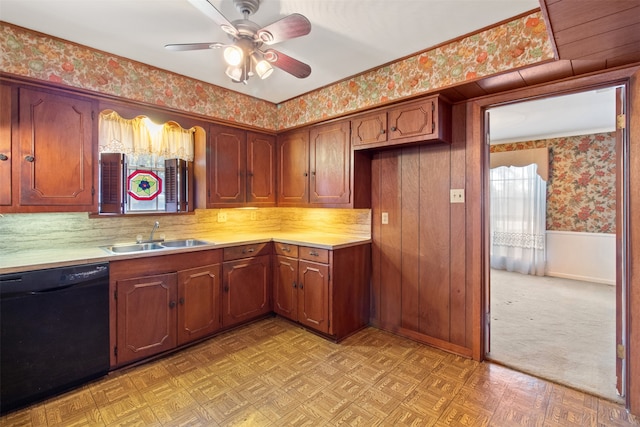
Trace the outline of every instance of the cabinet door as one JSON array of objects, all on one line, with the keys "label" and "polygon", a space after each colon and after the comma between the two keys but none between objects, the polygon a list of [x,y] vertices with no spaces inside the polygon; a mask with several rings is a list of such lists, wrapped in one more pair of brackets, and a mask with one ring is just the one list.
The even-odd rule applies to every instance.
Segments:
[{"label": "cabinet door", "polygon": [[94,210],[93,167],[93,145],[94,126],[92,117],[93,105],[92,101],[75,97],[21,88],[19,94],[19,112],[20,154],[17,164],[20,170],[20,205],[26,205],[75,207],[85,211]]},{"label": "cabinet door", "polygon": [[432,138],[435,134],[436,129],[434,120],[435,102],[435,98],[429,98],[418,102],[402,105],[389,111],[388,115],[389,123],[389,133],[388,140],[396,142],[411,142],[424,140]]},{"label": "cabinet door", "polygon": [[299,263],[298,308],[298,321],[303,324],[316,330],[325,333],[330,333],[329,316],[329,269],[328,265],[309,262],[300,260]]},{"label": "cabinet door", "polygon": [[11,133],[12,129],[11,122],[11,114],[12,108],[8,107],[12,105],[11,98],[11,88],[6,85],[0,85],[0,103],[3,107],[0,110],[0,182],[3,182],[0,186],[0,206],[10,206],[12,203],[12,173],[11,162],[12,154],[11,150],[12,146]]},{"label": "cabinet door", "polygon": [[368,115],[356,118],[351,121],[351,137],[352,145],[355,147],[362,145],[375,144],[383,143],[387,141],[387,113],[383,111]]},{"label": "cabinet door", "polygon": [[278,189],[277,202],[278,206],[299,206],[307,204],[308,200],[309,182],[308,176],[309,154],[309,134],[307,130],[300,130],[285,133],[279,136],[277,144],[278,168]]},{"label": "cabinet door", "polygon": [[246,173],[247,187],[246,202],[251,205],[270,206],[275,206],[276,200],[276,163],[275,159],[276,155],[276,145],[274,136],[261,134],[252,132],[247,132],[247,160]]},{"label": "cabinet door", "polygon": [[245,183],[246,165],[246,132],[242,130],[218,125],[211,125],[210,130],[208,168],[209,172],[208,187],[208,202],[213,205],[236,204],[243,204],[245,200],[246,187]]},{"label": "cabinet door", "polygon": [[178,345],[180,345],[211,334],[220,328],[220,263],[203,267],[179,271],[177,276],[178,282]]},{"label": "cabinet door", "polygon": [[177,273],[166,274],[121,280],[116,281],[117,297],[116,303],[117,319],[117,363],[122,364],[147,357],[174,348],[176,344],[176,321]]},{"label": "cabinet door", "polygon": [[223,309],[222,322],[225,327],[244,322],[260,316],[271,311],[270,286],[271,274],[270,263],[271,255],[266,255],[223,263],[223,301],[222,305]]},{"label": "cabinet door", "polygon": [[309,198],[311,204],[332,205],[349,204],[351,194],[350,187],[350,121],[341,122],[312,128],[310,132],[310,187]]},{"label": "cabinet door", "polygon": [[273,282],[273,288],[274,304],[273,308],[274,312],[292,320],[297,321],[298,275],[298,260],[296,259],[278,255],[275,260]]}]

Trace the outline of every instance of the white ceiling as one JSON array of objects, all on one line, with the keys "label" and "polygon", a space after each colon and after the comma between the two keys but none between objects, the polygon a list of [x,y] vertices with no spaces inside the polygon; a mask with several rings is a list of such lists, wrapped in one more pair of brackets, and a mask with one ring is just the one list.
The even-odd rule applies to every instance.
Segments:
[{"label": "white ceiling", "polygon": [[[255,76],[245,85],[231,82],[225,73],[221,50],[175,52],[166,50],[163,45],[173,43],[228,41],[227,36],[213,21],[198,10],[187,0],[0,0],[0,20],[167,70],[275,103],[283,101],[456,38],[539,7],[539,0],[262,0],[259,10],[249,18],[261,26],[265,26],[294,12],[302,14],[310,20],[312,27],[311,34],[271,46],[310,65],[313,71],[307,79],[298,79],[278,69],[264,82]],[[231,0],[209,0],[230,21],[242,18]]]},{"label": "white ceiling", "polygon": [[615,131],[615,87],[601,89],[560,96],[522,102],[496,107],[489,109],[490,125],[490,144],[498,144],[582,135]]}]

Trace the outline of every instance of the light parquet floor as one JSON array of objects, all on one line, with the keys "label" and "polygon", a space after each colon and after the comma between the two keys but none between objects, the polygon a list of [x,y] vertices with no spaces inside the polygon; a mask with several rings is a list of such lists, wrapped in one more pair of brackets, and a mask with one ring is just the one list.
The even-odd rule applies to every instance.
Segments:
[{"label": "light parquet floor", "polygon": [[616,426],[640,425],[640,420],[630,415],[618,404],[580,392],[490,363],[480,363],[460,357],[372,328],[366,328],[337,345],[278,318],[269,318],[218,336],[182,351],[143,365],[114,372],[104,378],[62,395],[0,417],[0,426],[315,426],[351,425],[380,426]]}]

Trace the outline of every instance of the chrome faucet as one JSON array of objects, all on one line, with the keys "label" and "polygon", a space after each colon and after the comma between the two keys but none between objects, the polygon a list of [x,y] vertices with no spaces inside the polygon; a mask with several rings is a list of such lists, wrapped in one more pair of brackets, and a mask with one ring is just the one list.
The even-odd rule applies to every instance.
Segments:
[{"label": "chrome faucet", "polygon": [[140,235],[139,237],[138,235],[137,243],[145,243],[160,242],[164,241],[164,238],[156,239],[154,241],[154,235],[155,231],[159,228],[160,224],[159,221],[155,221],[151,231],[150,236],[148,240],[143,240]]}]

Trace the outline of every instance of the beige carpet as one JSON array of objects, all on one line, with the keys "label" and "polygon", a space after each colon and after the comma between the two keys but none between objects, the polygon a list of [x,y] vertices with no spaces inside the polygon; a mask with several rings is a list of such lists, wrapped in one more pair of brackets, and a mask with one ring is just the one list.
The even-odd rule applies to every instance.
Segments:
[{"label": "beige carpet", "polygon": [[491,350],[487,357],[499,363],[609,399],[620,401],[615,389],[615,290],[613,286],[559,278],[531,276],[491,269]]}]

